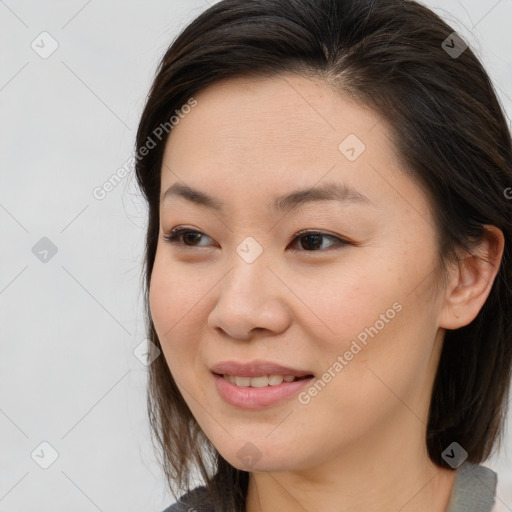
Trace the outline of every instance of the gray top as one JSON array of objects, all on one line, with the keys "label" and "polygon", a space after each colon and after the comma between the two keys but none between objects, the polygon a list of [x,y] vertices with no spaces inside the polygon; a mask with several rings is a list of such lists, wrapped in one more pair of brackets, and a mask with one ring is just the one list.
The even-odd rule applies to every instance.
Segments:
[{"label": "gray top", "polygon": [[491,512],[494,505],[496,493],[497,477],[496,473],[490,469],[480,465],[475,465],[467,462],[458,467],[457,474],[448,507],[446,512]]},{"label": "gray top", "polygon": [[[458,469],[449,503],[446,512],[492,512],[496,494],[497,476],[495,472],[483,466],[465,462]],[[199,486],[182,496],[179,502],[173,504],[162,512],[189,512],[194,509],[194,512],[214,512],[212,505],[199,508],[200,497],[204,499],[207,495],[207,491],[205,486]]]}]

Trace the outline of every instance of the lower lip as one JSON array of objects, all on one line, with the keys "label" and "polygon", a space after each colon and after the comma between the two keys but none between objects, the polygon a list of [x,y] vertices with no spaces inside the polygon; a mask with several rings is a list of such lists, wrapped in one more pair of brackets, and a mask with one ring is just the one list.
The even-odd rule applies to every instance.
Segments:
[{"label": "lower lip", "polygon": [[312,381],[313,377],[306,378],[291,382],[284,382],[278,385],[262,387],[241,387],[231,383],[222,376],[217,374],[213,374],[217,390],[221,397],[228,403],[233,406],[246,409],[258,409],[268,407],[295,395]]}]

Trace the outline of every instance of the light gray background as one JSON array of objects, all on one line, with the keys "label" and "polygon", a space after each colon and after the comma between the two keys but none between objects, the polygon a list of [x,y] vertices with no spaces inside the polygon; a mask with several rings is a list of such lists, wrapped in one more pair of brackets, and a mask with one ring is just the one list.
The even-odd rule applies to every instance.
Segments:
[{"label": "light gray background", "polygon": [[[124,165],[132,154],[137,123],[158,61],[171,41],[186,24],[210,5],[204,0],[129,1],[103,0],[41,1],[0,0],[0,156],[1,167],[0,210],[1,241],[0,246],[0,512],[58,511],[160,511],[172,502],[150,442],[145,400],[146,368],[132,353],[145,339],[140,274],[146,216],[145,205],[137,193],[132,172],[100,201],[92,193]],[[512,71],[510,21],[512,14],[512,0],[442,1],[424,2],[448,20],[484,60],[509,116],[512,108]],[[512,510],[512,431],[509,427],[501,455],[485,464],[499,473],[498,511]],[[43,60],[30,46],[46,30],[59,44],[57,51]],[[45,236],[58,248],[56,254],[43,263],[31,250]],[[51,462],[51,449],[40,443],[48,442],[59,454],[48,470],[37,465]]]}]

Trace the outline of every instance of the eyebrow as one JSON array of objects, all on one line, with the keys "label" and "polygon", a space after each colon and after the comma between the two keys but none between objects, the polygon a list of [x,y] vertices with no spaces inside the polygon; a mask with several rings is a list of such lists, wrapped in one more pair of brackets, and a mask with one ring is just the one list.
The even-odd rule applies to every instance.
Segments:
[{"label": "eyebrow", "polygon": [[[299,189],[287,194],[275,198],[271,206],[273,210],[276,214],[287,213],[296,208],[311,202],[320,201],[336,201],[344,203],[348,203],[372,205],[372,201],[366,196],[349,185],[338,182],[326,182],[316,187]],[[187,185],[177,182],[169,187],[162,197],[163,202],[168,201],[172,197],[180,197],[197,205],[223,213],[223,203],[218,199],[202,191],[193,188]]]}]

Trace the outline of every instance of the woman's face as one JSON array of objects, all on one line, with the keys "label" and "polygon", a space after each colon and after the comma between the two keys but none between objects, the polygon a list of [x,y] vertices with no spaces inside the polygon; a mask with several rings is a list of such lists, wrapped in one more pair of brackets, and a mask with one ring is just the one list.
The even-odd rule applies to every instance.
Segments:
[{"label": "woman's face", "polygon": [[[403,445],[423,447],[431,391],[444,331],[440,326],[442,302],[433,295],[437,256],[434,226],[426,195],[402,170],[388,136],[389,128],[377,114],[354,103],[319,82],[291,75],[278,78],[253,80],[237,79],[215,85],[196,95],[197,105],[174,127],[167,142],[162,168],[159,240],[151,279],[150,302],[152,316],[169,368],[185,400],[204,432],[223,457],[239,469],[268,471],[314,467],[351,453],[397,450]],[[247,377],[234,384],[215,374],[211,369],[224,362],[239,363],[247,368],[216,368],[216,372]],[[213,202],[200,201],[202,194],[182,195],[176,186],[189,187],[213,198]],[[189,230],[170,243],[163,238],[178,226]],[[293,382],[281,381],[283,374],[313,376]],[[273,375],[268,386],[266,379],[249,380],[250,369],[253,375]],[[284,371],[253,363],[257,362],[285,366]],[[304,191],[285,200],[276,201],[299,190]]]}]

